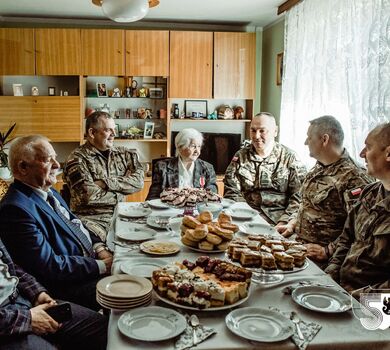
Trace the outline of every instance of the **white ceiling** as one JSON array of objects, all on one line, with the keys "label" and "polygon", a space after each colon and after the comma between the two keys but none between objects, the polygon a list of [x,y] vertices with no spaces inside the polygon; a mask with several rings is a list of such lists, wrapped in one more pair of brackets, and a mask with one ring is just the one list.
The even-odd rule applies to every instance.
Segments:
[{"label": "white ceiling", "polygon": [[[160,0],[160,5],[150,9],[148,14],[142,22],[174,22],[216,24],[263,27],[275,21],[282,16],[277,16],[277,8],[286,0]],[[62,23],[70,22],[73,20],[93,20],[97,23],[107,19],[102,12],[101,8],[92,4],[91,0],[0,0],[0,23],[19,20],[23,17],[31,23],[31,18],[39,19],[46,18],[60,18]]]}]

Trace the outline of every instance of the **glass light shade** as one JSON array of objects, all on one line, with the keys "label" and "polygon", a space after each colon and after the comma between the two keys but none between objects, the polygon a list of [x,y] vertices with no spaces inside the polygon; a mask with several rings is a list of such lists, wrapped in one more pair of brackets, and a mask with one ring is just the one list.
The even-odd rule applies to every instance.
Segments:
[{"label": "glass light shade", "polygon": [[105,15],[115,22],[133,22],[137,21],[141,19],[147,15],[149,9],[149,5],[148,0],[102,0],[102,9]]}]

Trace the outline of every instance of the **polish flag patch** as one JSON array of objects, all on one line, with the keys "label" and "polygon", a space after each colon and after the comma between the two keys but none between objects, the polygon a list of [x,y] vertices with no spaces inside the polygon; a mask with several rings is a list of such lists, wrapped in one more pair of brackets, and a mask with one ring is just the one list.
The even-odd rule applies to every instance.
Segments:
[{"label": "polish flag patch", "polygon": [[356,196],[360,195],[361,191],[362,193],[362,190],[360,187],[352,190],[351,191],[350,193],[354,196]]},{"label": "polish flag patch", "polygon": [[236,156],[235,155],[232,159],[233,162],[237,162],[238,161],[238,157]]}]

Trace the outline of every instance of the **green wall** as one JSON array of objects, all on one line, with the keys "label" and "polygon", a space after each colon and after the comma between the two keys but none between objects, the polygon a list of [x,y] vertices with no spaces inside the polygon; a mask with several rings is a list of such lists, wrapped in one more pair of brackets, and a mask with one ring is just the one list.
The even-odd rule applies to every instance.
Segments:
[{"label": "green wall", "polygon": [[261,111],[271,112],[276,118],[279,125],[281,96],[281,85],[276,85],[276,68],[277,54],[283,52],[284,48],[284,19],[266,28],[263,30],[262,51],[261,97]]}]

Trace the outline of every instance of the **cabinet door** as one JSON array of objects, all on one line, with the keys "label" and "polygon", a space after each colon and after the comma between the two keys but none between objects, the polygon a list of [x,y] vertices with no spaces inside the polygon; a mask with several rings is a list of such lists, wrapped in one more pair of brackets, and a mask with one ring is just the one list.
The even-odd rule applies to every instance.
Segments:
[{"label": "cabinet door", "polygon": [[212,89],[213,33],[209,32],[196,32],[170,31],[170,98],[212,98]]},{"label": "cabinet door", "polygon": [[255,93],[256,39],[255,33],[230,33],[216,32],[214,35],[214,98],[236,98],[255,99]]},{"label": "cabinet door", "polygon": [[17,125],[13,136],[20,136],[32,134],[41,134],[47,137],[54,142],[81,141],[82,131],[80,109],[80,98],[75,96],[64,97],[54,96],[40,96],[36,97],[30,96],[19,97],[7,96],[2,96],[0,99],[0,130],[5,130],[15,121]]},{"label": "cabinet door", "polygon": [[36,75],[81,75],[81,50],[80,29],[35,29],[36,47]]},{"label": "cabinet door", "polygon": [[126,76],[169,76],[169,31],[142,30],[128,30],[126,33]]},{"label": "cabinet door", "polygon": [[0,75],[35,75],[34,46],[34,30],[29,28],[0,28]]},{"label": "cabinet door", "polygon": [[89,29],[81,29],[82,39],[82,57],[83,75],[104,75],[108,76],[113,75],[124,75],[125,71],[124,66],[124,30]]}]

